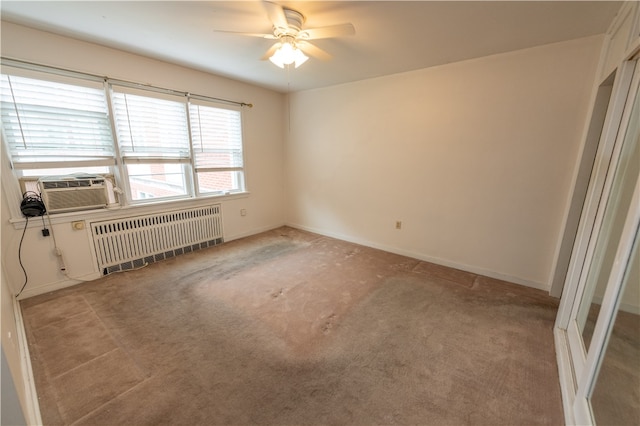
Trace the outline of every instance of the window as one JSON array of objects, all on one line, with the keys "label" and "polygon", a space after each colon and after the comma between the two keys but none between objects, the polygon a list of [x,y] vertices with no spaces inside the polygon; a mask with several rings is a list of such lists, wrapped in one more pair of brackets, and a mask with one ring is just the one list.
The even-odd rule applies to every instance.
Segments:
[{"label": "window", "polygon": [[96,167],[106,171],[115,163],[112,135],[104,89],[101,85],[95,83],[88,87],[7,75],[1,75],[0,97],[2,125],[14,168],[27,171],[26,174],[33,174],[35,170],[49,169],[63,167],[69,168]]},{"label": "window", "polygon": [[189,107],[195,169],[197,178],[196,182],[199,193],[237,192],[244,190],[241,115],[239,110],[224,109],[205,105],[197,102],[191,102]]},{"label": "window", "polygon": [[3,68],[12,72],[0,75],[0,94],[3,137],[11,157],[16,177],[31,181],[40,176],[72,174],[77,172],[109,174],[117,177],[116,185],[126,191],[127,197],[123,202],[133,204],[158,200],[227,194],[245,191],[241,108],[213,102],[209,98],[178,93],[168,90],[163,91],[140,89],[122,82],[94,81],[22,69]]},{"label": "window", "polygon": [[[189,166],[190,162],[190,149],[186,107],[186,98],[178,99],[163,99],[137,95],[120,88],[115,88],[112,96],[119,148],[125,169],[132,201],[186,196],[189,192],[190,184],[186,178],[190,176]],[[146,195],[139,196],[140,192]]]}]

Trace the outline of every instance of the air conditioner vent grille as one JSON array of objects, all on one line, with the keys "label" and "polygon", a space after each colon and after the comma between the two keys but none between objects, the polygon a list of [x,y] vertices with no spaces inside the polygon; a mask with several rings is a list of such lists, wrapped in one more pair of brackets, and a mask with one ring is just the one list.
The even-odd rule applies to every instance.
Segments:
[{"label": "air conditioner vent grille", "polygon": [[95,187],[93,188],[86,188],[81,191],[63,191],[47,192],[47,206],[48,210],[52,212],[66,210],[97,208],[104,207],[107,203],[104,187]]},{"label": "air conditioner vent grille", "polygon": [[42,183],[44,189],[70,188],[85,187],[89,187],[93,185],[100,185],[104,184],[104,179],[91,179],[93,180],[85,179],[80,179],[78,180],[67,180],[49,181],[43,180]]}]

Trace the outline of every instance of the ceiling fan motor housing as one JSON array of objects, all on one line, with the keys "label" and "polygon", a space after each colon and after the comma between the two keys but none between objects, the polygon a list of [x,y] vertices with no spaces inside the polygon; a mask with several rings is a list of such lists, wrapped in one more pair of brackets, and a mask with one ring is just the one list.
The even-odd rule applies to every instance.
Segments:
[{"label": "ceiling fan motor housing", "polygon": [[[309,42],[310,40],[332,38],[355,34],[355,28],[351,23],[347,23],[320,27],[303,29],[306,19],[304,15],[299,11],[284,7],[271,1],[263,0],[263,4],[269,20],[272,25],[272,34],[240,33],[229,31],[228,32],[263,38],[277,41],[263,55],[262,60],[270,59],[273,63],[282,68],[283,64],[290,65],[291,53],[298,57],[294,60],[296,67],[308,60],[307,54],[321,60],[328,60],[331,56],[326,52]],[[283,60],[282,55],[286,56],[287,62]]]},{"label": "ceiling fan motor housing", "polygon": [[287,28],[276,28],[282,35],[290,35],[294,36],[301,31],[302,25],[305,21],[305,17],[299,12],[291,9],[283,8],[284,13],[289,27]]}]

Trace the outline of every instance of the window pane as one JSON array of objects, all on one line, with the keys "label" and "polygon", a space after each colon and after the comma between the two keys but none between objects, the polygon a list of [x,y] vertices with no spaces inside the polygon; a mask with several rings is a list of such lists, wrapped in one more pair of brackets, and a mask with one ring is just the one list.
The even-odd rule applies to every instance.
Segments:
[{"label": "window pane", "polygon": [[202,172],[197,174],[199,189],[200,193],[213,193],[217,192],[222,193],[244,191],[243,172],[235,171],[224,171],[222,172]]},{"label": "window pane", "polygon": [[190,109],[191,129],[196,169],[227,168],[234,168],[243,167],[242,144],[241,115],[240,111],[228,109],[210,107],[191,104]]},{"label": "window pane", "polygon": [[117,132],[121,152],[124,157],[151,158],[190,158],[186,108],[185,103],[123,93],[114,93],[113,97]]},{"label": "window pane", "polygon": [[113,141],[104,90],[93,88],[13,76],[2,75],[0,79],[0,93],[2,126],[14,163],[92,161],[114,164]]},{"label": "window pane", "polygon": [[156,164],[143,164],[127,165],[132,200],[136,201],[153,198],[161,198],[187,195],[187,191],[184,176],[184,167],[180,164],[154,163]]}]

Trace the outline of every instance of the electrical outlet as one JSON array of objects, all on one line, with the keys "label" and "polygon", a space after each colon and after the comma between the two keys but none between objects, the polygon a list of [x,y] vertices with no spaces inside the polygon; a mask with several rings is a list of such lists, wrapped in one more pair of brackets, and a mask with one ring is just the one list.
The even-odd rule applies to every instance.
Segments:
[{"label": "electrical outlet", "polygon": [[401,229],[402,227],[402,222],[400,221],[396,221],[395,224],[395,228],[397,229]]},{"label": "electrical outlet", "polygon": [[247,214],[247,210],[245,209],[241,209],[240,211],[240,215],[242,216],[246,216]]}]

